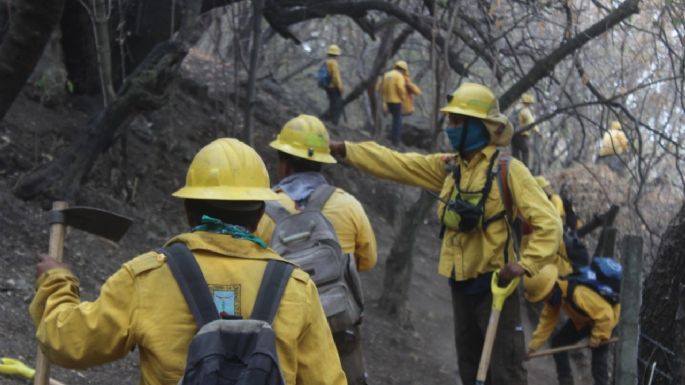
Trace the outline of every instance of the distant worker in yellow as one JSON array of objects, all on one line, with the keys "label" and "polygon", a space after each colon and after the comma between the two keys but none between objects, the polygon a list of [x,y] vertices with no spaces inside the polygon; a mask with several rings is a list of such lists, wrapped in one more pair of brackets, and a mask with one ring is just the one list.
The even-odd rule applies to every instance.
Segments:
[{"label": "distant worker in yellow", "polygon": [[[528,354],[535,352],[552,336],[551,346],[556,347],[571,345],[588,336],[592,350],[592,374],[595,385],[609,385],[608,345],[601,343],[610,339],[614,328],[619,321],[620,305],[611,303],[591,287],[559,277],[556,265],[546,265],[536,276],[524,278],[525,298],[531,302],[544,301],[544,306],[537,326],[530,341]],[[560,385],[574,385],[571,368],[567,352],[553,354]],[[560,321],[562,310],[569,317],[566,322],[552,337],[556,325]]]},{"label": "distant worker in yellow", "polygon": [[338,124],[339,119],[343,111],[343,106],[342,95],[344,87],[337,59],[341,54],[341,50],[337,45],[333,44],[327,48],[327,57],[324,63],[321,65],[317,74],[317,82],[319,87],[325,89],[329,102],[329,117],[333,124]]},{"label": "distant worker in yellow", "polygon": [[[276,139],[269,146],[278,151],[277,175],[280,180],[272,189],[278,194],[278,203],[269,203],[256,233],[274,246],[274,237],[283,237],[276,225],[283,223],[295,213],[301,213],[305,210],[319,210],[332,226],[344,254],[336,256],[344,267],[350,266],[350,271],[343,272],[352,279],[344,282],[359,298],[346,298],[337,291],[332,291],[329,297],[326,282],[319,286],[320,296],[326,312],[329,308],[325,305],[336,301],[335,308],[344,307],[347,300],[361,301],[362,290],[355,270],[362,272],[373,269],[377,260],[377,247],[374,233],[368,218],[361,204],[355,197],[341,189],[330,185],[321,172],[324,164],[337,163],[330,154],[329,136],[325,126],[318,118],[308,115],[299,115],[286,123]],[[361,344],[361,314],[354,314],[351,319],[352,323],[347,325],[331,320],[331,327],[342,365],[350,385],[364,385],[366,377]],[[302,268],[310,273],[317,284],[327,279],[319,279],[319,273],[327,269],[337,261],[330,262],[314,251],[311,260],[303,256],[302,246],[297,253]],[[292,231],[302,234],[303,228],[298,228]]]},{"label": "distant worker in yellow", "polygon": [[531,130],[537,133],[541,132],[536,124],[533,128],[526,129],[536,120],[532,112],[532,106],[535,102],[535,98],[530,94],[522,94],[519,105],[515,110],[515,120],[517,124],[516,131],[527,129],[526,131],[514,135],[511,142],[512,148],[512,155],[523,162],[528,167],[532,167],[530,156],[530,134]]},{"label": "distant worker in yellow", "polygon": [[609,129],[603,136],[599,153],[598,161],[606,164],[611,169],[620,175],[623,175],[625,171],[625,159],[621,159],[621,155],[628,151],[629,147],[629,144],[624,132],[619,121],[612,121]]},{"label": "distant worker in yellow", "polygon": [[[454,152],[449,154],[400,153],[372,142],[354,143],[331,143],[331,153],[346,160],[350,165],[377,177],[424,188],[439,195],[438,216],[441,223],[442,244],[438,269],[440,275],[448,278],[452,299],[455,339],[460,377],[463,384],[474,384],[476,378],[492,303],[490,285],[494,272],[499,271],[500,284],[507,284],[516,277],[537,274],[539,269],[553,260],[561,237],[561,222],[554,208],[537,185],[529,171],[519,160],[511,159],[506,176],[507,193],[501,192],[494,171],[500,164],[498,147],[508,145],[511,139],[512,127],[507,117],[500,113],[497,98],[488,87],[474,83],[462,83],[440,111],[447,114],[448,125],[445,130]],[[518,296],[512,295],[504,302],[497,331],[496,346],[492,353],[488,382],[494,385],[527,385],[526,369],[523,365],[525,344],[521,322]],[[533,229],[528,247],[517,256],[504,198],[505,194],[510,197],[514,207],[521,212]]]},{"label": "distant worker in yellow", "polygon": [[407,63],[403,60],[399,60],[394,64],[393,69],[385,73],[381,82],[380,87],[381,94],[383,101],[383,108],[384,112],[390,112],[392,119],[390,138],[394,145],[399,144],[401,137],[403,109],[405,114],[413,113],[413,96],[422,94],[420,88],[409,80],[409,71]]}]

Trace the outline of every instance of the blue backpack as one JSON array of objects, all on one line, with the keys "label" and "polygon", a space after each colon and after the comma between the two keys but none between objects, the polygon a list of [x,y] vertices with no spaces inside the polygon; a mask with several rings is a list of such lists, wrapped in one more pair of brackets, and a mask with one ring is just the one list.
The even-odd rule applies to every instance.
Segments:
[{"label": "blue backpack", "polygon": [[589,287],[599,294],[612,305],[619,303],[621,281],[623,277],[622,265],[611,257],[594,257],[590,265],[581,267],[577,270],[565,278],[569,281],[568,298],[573,298],[573,291],[578,283]]},{"label": "blue backpack", "polygon": [[319,67],[319,69],[317,73],[317,83],[320,88],[327,88],[330,84],[332,80],[332,78],[328,70],[326,61]]}]

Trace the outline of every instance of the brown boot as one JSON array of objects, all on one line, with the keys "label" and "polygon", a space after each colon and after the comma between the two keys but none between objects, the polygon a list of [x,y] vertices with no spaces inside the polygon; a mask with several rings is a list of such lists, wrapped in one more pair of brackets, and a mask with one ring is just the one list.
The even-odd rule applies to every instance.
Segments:
[{"label": "brown boot", "polygon": [[574,381],[572,377],[563,377],[558,379],[559,383],[559,385],[574,385]]}]

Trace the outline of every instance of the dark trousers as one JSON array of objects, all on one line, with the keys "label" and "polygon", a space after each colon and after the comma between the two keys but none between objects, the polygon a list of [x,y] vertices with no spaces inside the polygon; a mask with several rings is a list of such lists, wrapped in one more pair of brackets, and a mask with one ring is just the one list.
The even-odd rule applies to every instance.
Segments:
[{"label": "dark trousers", "polygon": [[[609,345],[602,345],[592,350],[592,355],[591,370],[594,381],[594,385],[608,385],[608,359]],[[560,330],[552,337],[551,344],[552,348],[574,344],[582,339],[590,336],[591,329],[588,327],[578,331],[572,321],[568,320]],[[560,383],[568,384],[572,378],[571,366],[567,352],[554,354],[553,357],[556,365],[557,373]]]},{"label": "dark trousers", "polygon": [[326,91],[329,102],[330,119],[333,123],[337,125],[343,110],[343,106],[341,94],[338,88],[326,88]]},{"label": "dark trousers", "polygon": [[[463,385],[475,384],[482,349],[490,315],[492,300],[492,296],[489,290],[480,294],[467,294],[461,289],[455,287],[454,281],[450,279],[454,317],[455,339],[460,375]],[[516,292],[505,301],[500,317],[492,353],[486,384],[497,385],[527,385],[527,372],[523,364],[525,353],[525,343],[520,314],[520,299]]]},{"label": "dark trousers", "polygon": [[402,107],[401,103],[388,103],[388,109],[391,114],[392,118],[392,122],[390,138],[393,144],[396,145],[400,142],[401,137],[402,123]]},{"label": "dark trousers", "polygon": [[366,373],[365,369],[361,343],[361,326],[358,325],[350,329],[342,332],[333,333],[334,340],[341,362],[344,371],[349,385],[366,385]]},{"label": "dark trousers", "polygon": [[529,160],[530,153],[528,140],[529,140],[528,136],[520,135],[514,135],[511,142],[512,150],[512,156],[518,159],[522,162],[527,166],[530,166],[530,158]]}]

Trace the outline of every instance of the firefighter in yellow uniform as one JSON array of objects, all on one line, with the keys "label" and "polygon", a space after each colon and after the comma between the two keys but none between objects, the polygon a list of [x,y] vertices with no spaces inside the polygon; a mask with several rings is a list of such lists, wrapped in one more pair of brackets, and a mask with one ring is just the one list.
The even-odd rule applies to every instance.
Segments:
[{"label": "firefighter in yellow uniform", "polygon": [[[533,229],[528,246],[517,261],[509,224],[505,217],[505,207],[497,183],[493,181],[493,167],[497,164],[498,146],[508,146],[513,130],[506,116],[500,113],[498,102],[493,92],[482,84],[464,83],[453,93],[449,103],[440,110],[448,115],[449,122],[446,131],[456,155],[400,153],[372,142],[356,143],[332,143],[331,148],[334,155],[344,158],[352,166],[376,176],[401,183],[418,186],[439,194],[438,213],[444,231],[438,269],[439,274],[448,278],[452,296],[457,354],[462,383],[471,384],[475,382],[492,300],[490,282],[493,272],[499,269],[502,283],[506,283],[518,276],[536,274],[541,267],[553,260],[561,237],[561,223],[554,209],[525,166],[515,159],[510,162],[507,180],[513,204]],[[515,294],[507,299],[502,310],[488,377],[491,384],[527,384],[526,371],[522,364],[524,357],[524,338],[520,320],[519,299]]]},{"label": "firefighter in yellow uniform", "polygon": [[[127,262],[103,284],[98,299],[92,302],[80,301],[78,279],[67,266],[47,256],[38,264],[36,294],[30,306],[30,314],[37,327],[36,334],[42,349],[50,361],[67,368],[87,368],[123,358],[134,348],[138,349],[140,362],[140,384],[176,385],[184,372],[188,347],[198,327],[166,262],[166,255],[153,251],[141,255]],[[264,201],[279,199],[270,189],[268,174],[262,160],[253,149],[236,139],[217,139],[199,151],[189,167],[185,186],[172,195],[183,200],[191,231],[172,238],[168,243],[182,242],[190,249],[197,261],[213,296],[230,290],[234,301],[221,310],[231,316],[250,317],[264,270],[269,260],[283,260],[253,233],[264,211]],[[305,272],[295,268],[288,281],[273,324],[280,367],[286,384],[347,384],[323,310],[319,302],[317,288]]]},{"label": "firefighter in yellow uniform", "polygon": [[[527,167],[531,167],[530,152],[530,134],[531,130],[539,134],[539,127],[536,125],[530,129],[515,135],[512,139],[512,155],[523,162]],[[516,116],[518,125],[516,130],[524,129],[534,122],[535,118],[531,110],[532,106],[535,102],[533,95],[529,94],[523,94],[520,100],[520,106],[516,109],[517,113]]]},{"label": "firefighter in yellow uniform", "polygon": [[[547,265],[537,275],[530,278],[524,278],[525,296],[528,301],[535,302],[544,301],[544,306],[537,326],[529,343],[529,354],[539,349],[550,337],[559,321],[562,309],[570,319],[552,336],[551,347],[557,347],[574,344],[584,338],[589,337],[592,350],[592,374],[595,385],[605,385],[609,384],[608,351],[608,345],[600,344],[610,338],[614,327],[618,324],[620,312],[620,304],[611,304],[591,288],[581,284],[573,283],[559,277],[557,268],[553,265]],[[574,385],[568,354],[564,352],[554,355],[559,385]]]},{"label": "firefighter in yellow uniform", "polygon": [[624,132],[619,121],[612,121],[610,128],[603,136],[598,161],[603,162],[614,171],[620,175],[623,175],[625,171],[625,160],[621,159],[621,155],[628,151],[629,147],[629,144]]},{"label": "firefighter in yellow uniform", "polygon": [[[271,142],[270,146],[278,151],[278,166],[277,171],[280,181],[273,189],[278,195],[280,205],[293,214],[305,207],[310,196],[319,186],[329,184],[321,172],[323,165],[337,162],[330,154],[328,133],[324,125],[318,118],[308,115],[300,115],[284,125],[276,140]],[[332,224],[343,252],[354,256],[357,268],[361,272],[368,271],[375,266],[377,259],[377,247],[374,233],[368,218],[360,202],[353,196],[338,187],[322,208],[322,213]],[[354,327],[334,334],[334,338],[349,385],[364,384],[366,376],[363,360],[360,329],[361,323]],[[274,220],[267,214],[262,217],[257,232],[265,241],[270,242],[275,226]]]},{"label": "firefighter in yellow uniform", "polygon": [[410,97],[407,86],[408,66],[405,61],[401,60],[395,63],[392,69],[384,74],[380,87],[381,94],[383,101],[383,107],[384,111],[389,111],[392,117],[392,123],[390,137],[393,144],[397,145],[401,139],[402,119],[402,106]]},{"label": "firefighter in yellow uniform", "polygon": [[329,109],[331,121],[335,124],[338,124],[341,115],[343,111],[343,103],[342,96],[344,88],[340,70],[337,59],[341,54],[341,50],[337,45],[333,44],[327,48],[327,58],[325,62],[331,81],[325,89],[329,102]]}]

